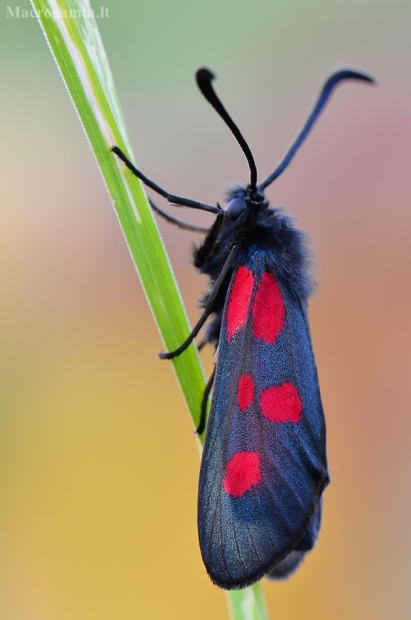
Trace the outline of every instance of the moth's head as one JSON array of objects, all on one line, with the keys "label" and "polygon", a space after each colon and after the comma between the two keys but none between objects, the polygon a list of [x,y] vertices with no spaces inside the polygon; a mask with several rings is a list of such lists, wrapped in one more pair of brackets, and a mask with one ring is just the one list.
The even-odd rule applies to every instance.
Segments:
[{"label": "moth's head", "polygon": [[225,215],[229,220],[234,221],[247,209],[253,209],[265,203],[265,198],[263,193],[256,188],[252,188],[250,185],[246,186],[238,185],[232,187],[228,190],[226,195],[227,205],[225,209]]}]

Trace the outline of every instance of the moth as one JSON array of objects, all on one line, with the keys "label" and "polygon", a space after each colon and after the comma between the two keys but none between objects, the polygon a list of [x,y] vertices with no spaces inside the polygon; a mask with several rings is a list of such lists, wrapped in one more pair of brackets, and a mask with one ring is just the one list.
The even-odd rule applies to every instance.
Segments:
[{"label": "moth", "polygon": [[[307,136],[336,86],[347,79],[373,83],[373,78],[356,70],[344,69],[336,71],[327,79],[305,124],[279,165],[263,182],[257,183],[257,169],[250,148],[213,88],[214,74],[204,67],[197,71],[196,78],[200,91],[228,126],[246,157],[250,174],[248,185],[235,185],[227,192],[225,209],[171,194],[145,176],[116,145],[112,150],[143,183],[175,205],[207,211],[217,215],[203,242],[194,249],[193,263],[199,271],[209,276],[211,285],[201,300],[202,316],[184,343],[176,351],[160,354],[161,358],[170,359],[183,353],[210,317],[201,346],[208,343],[216,348],[216,365],[204,392],[198,434],[206,432],[200,473],[198,499],[198,529],[201,552],[206,569],[214,584],[226,589],[245,588],[263,577],[282,579],[292,574],[315,544],[320,527],[322,494],[329,481],[326,453],[326,431],[316,366],[312,348],[307,313],[308,300],[313,288],[306,236],[280,208],[270,206],[264,191],[286,168]],[[190,230],[203,230],[171,217],[150,201],[153,209],[170,222]],[[207,428],[207,403],[212,391]]]}]

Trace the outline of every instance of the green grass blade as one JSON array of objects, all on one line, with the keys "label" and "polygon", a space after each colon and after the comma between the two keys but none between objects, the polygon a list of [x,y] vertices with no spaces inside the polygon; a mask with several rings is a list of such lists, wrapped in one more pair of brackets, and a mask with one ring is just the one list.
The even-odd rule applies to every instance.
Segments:
[{"label": "green grass blade", "polygon": [[[126,169],[110,151],[111,146],[117,145],[133,160],[133,155],[108,62],[89,0],[31,0],[51,51],[55,59],[89,141],[111,198],[132,258],[138,272],[150,307],[167,350],[176,349],[191,331],[177,285],[153,216],[140,182]],[[198,424],[201,399],[205,384],[204,375],[196,348],[191,345],[185,354],[173,360],[174,369],[195,425]],[[267,620],[260,584],[256,584],[250,588],[228,594],[233,620]]]},{"label": "green grass blade", "polygon": [[246,589],[233,591],[227,593],[228,605],[232,620],[269,620],[262,588],[260,583],[256,583]]}]

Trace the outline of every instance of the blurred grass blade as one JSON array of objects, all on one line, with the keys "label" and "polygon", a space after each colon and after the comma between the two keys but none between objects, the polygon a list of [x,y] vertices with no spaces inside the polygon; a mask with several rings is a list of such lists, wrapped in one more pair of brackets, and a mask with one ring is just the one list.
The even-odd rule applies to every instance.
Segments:
[{"label": "blurred grass blade", "polygon": [[[131,255],[141,280],[146,296],[167,350],[173,350],[181,344],[189,333],[190,329],[175,279],[144,191],[139,182],[118,160],[110,151],[111,146],[118,145],[133,161],[133,156],[109,66],[89,0],[31,0],[37,16],[90,143],[110,195]],[[175,371],[195,425],[198,425],[201,399],[205,384],[204,375],[195,346],[191,346],[184,354],[173,361]],[[228,594],[231,601],[232,616],[234,620],[267,620],[261,587],[257,584],[250,588]]]},{"label": "blurred grass blade", "polygon": [[256,583],[248,588],[229,592],[227,598],[232,620],[268,620],[268,616],[265,603],[264,597],[260,583]]}]

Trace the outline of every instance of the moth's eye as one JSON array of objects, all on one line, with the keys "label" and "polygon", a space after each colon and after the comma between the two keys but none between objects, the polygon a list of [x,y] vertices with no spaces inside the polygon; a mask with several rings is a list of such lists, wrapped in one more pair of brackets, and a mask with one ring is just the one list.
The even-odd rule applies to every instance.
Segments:
[{"label": "moth's eye", "polygon": [[233,220],[237,219],[242,212],[246,209],[247,205],[245,200],[239,197],[236,197],[229,202],[227,206],[225,211],[226,215],[229,219]]}]

